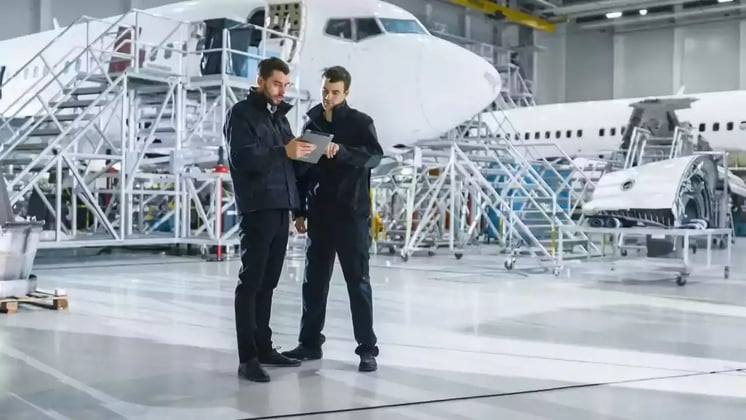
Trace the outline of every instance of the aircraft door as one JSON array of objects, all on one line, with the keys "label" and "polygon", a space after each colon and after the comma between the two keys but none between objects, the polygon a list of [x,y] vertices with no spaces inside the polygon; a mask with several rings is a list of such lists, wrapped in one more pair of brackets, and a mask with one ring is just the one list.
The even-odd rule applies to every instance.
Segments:
[{"label": "aircraft door", "polygon": [[300,58],[300,53],[306,25],[306,15],[303,1],[283,0],[268,0],[264,26],[269,29],[275,30],[296,38],[297,40],[278,36],[273,34],[265,38],[259,48],[260,54],[263,46],[266,50],[266,56],[277,56],[281,58],[292,65],[298,63]]}]

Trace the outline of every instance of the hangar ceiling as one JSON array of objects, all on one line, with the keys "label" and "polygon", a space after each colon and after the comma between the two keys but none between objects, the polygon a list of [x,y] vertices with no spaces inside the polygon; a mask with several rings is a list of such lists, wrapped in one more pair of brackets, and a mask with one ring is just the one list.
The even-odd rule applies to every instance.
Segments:
[{"label": "hangar ceiling", "polygon": [[537,16],[556,23],[571,23],[575,29],[588,30],[598,30],[615,28],[624,29],[693,24],[746,17],[746,0],[550,0],[508,0],[509,5]]}]

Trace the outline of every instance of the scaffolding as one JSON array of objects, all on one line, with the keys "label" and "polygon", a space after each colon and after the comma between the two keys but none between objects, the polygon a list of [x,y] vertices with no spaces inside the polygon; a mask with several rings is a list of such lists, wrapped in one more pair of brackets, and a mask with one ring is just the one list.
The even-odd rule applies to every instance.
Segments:
[{"label": "scaffolding", "polygon": [[571,159],[557,146],[559,154],[568,157],[562,163],[551,162],[545,158],[532,158],[532,145],[515,142],[496,123],[496,118],[489,125],[484,120],[495,113],[479,114],[442,139],[420,142],[410,150],[397,156],[398,161],[382,165],[373,175],[373,196],[374,214],[381,218],[374,223],[374,251],[384,248],[393,254],[398,252],[404,260],[417,253],[435,254],[438,248],[447,248],[458,258],[462,257],[467,246],[494,240],[506,255],[504,266],[512,270],[519,255],[553,263],[557,254],[558,235],[563,234],[564,258],[585,258],[593,249],[587,249],[589,242],[584,234],[560,233],[559,226],[575,226],[572,215],[582,204],[595,184],[580,169],[573,166]]},{"label": "scaffolding", "polygon": [[[245,97],[256,78],[250,74],[258,61],[269,56],[279,56],[295,69],[302,40],[298,27],[282,32],[251,24],[225,25],[217,36],[219,48],[204,48],[205,22],[184,22],[135,9],[111,21],[84,16],[57,34],[44,48],[4,82],[1,88],[23,92],[0,111],[2,115],[0,161],[15,213],[45,221],[40,248],[66,248],[100,246],[189,244],[220,247],[237,244],[237,218],[230,177],[221,164],[225,147],[222,131],[228,108]],[[298,127],[309,101],[308,93],[300,89],[298,72],[293,72],[293,87],[285,97],[295,105],[289,118]],[[230,44],[238,30],[262,40],[257,48],[232,48]],[[41,77],[30,81],[25,75],[38,73],[41,68]],[[212,71],[204,72],[204,62],[213,63]],[[148,26],[148,38],[141,35],[144,26]],[[286,1],[290,4],[302,7],[302,3]]]}]

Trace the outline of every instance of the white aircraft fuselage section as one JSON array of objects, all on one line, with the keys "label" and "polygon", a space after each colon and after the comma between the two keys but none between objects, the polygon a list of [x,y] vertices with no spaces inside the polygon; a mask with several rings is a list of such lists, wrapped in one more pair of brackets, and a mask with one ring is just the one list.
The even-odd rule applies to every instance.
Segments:
[{"label": "white aircraft fuselage section", "polygon": [[[289,58],[300,78],[298,88],[309,92],[313,103],[320,102],[321,75],[324,68],[339,64],[349,69],[353,76],[349,104],[374,117],[381,142],[385,150],[439,136],[480,112],[496,99],[501,89],[500,77],[495,68],[481,57],[459,46],[430,34],[412,14],[394,5],[376,0],[303,0],[301,43],[298,54]],[[0,42],[0,64],[6,67],[0,110],[3,118],[25,117],[41,111],[39,101],[30,95],[39,88],[33,86],[40,78],[47,77],[51,84],[41,98],[51,98],[59,89],[38,60],[38,65],[25,68],[20,75],[8,80],[53,38],[61,36],[53,48],[44,52],[44,58],[51,66],[62,59],[74,58],[76,54],[66,55],[74,48],[81,49],[121,16],[113,16],[100,23],[56,29]],[[265,6],[265,1],[247,0],[199,0],[175,3],[145,10],[161,19],[138,13],[139,41],[145,44],[159,44],[177,25],[176,21],[196,22],[219,18],[245,22]],[[145,46],[145,66],[178,68],[182,55],[175,53],[165,55],[163,50],[156,50],[150,60],[151,49]],[[201,56],[193,54],[188,61],[194,75],[198,75]],[[84,64],[77,63],[60,78],[64,82],[74,77]],[[163,18],[174,19],[173,24],[168,24]],[[131,18],[123,23],[134,24]],[[194,50],[195,38],[189,49]]]},{"label": "white aircraft fuselage section", "polygon": [[[608,157],[608,153],[619,149],[623,135],[633,110],[631,104],[647,99],[691,98],[696,99],[689,108],[675,110],[678,120],[692,125],[695,134],[701,134],[714,150],[720,151],[724,150],[742,152],[746,151],[746,91],[719,92],[685,95],[647,97],[544,105],[506,110],[504,115],[511,123],[504,125],[506,133],[514,143],[530,144],[550,143],[559,145],[570,156],[591,157],[601,155]],[[547,156],[556,156],[557,148],[536,146],[536,150]],[[487,117],[483,119],[495,129],[497,125],[492,117]]]}]

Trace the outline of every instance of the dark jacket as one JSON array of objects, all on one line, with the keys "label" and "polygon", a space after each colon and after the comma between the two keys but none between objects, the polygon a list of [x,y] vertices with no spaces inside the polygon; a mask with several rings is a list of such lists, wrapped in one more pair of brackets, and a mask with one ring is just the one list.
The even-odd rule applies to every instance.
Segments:
[{"label": "dark jacket", "polygon": [[234,188],[236,203],[240,213],[274,209],[285,210],[293,210],[299,208],[299,200],[292,161],[286,155],[285,146],[294,136],[286,115],[293,106],[284,102],[279,105],[273,115],[269,109],[269,103],[264,95],[252,89],[247,98],[235,104],[228,113],[224,132],[228,149],[229,166]]},{"label": "dark jacket", "polygon": [[323,117],[323,107],[319,104],[307,112],[309,119],[303,128],[334,134],[333,142],[339,144],[339,150],[333,158],[329,159],[323,156],[316,165],[295,161],[300,199],[299,209],[294,212],[294,216],[304,216],[318,212],[340,216],[366,217],[370,215],[370,173],[380,162],[383,155],[372,118],[366,114],[350,107],[344,102],[334,109],[331,124]]}]

